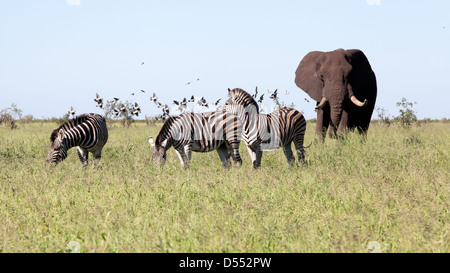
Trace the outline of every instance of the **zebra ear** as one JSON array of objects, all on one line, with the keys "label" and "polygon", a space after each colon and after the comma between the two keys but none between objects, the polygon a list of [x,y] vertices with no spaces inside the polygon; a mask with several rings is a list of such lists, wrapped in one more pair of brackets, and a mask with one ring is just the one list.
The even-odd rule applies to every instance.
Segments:
[{"label": "zebra ear", "polygon": [[154,148],[155,147],[155,143],[152,137],[150,135],[149,140],[149,142],[152,147]]},{"label": "zebra ear", "polygon": [[63,129],[60,129],[58,132],[58,139],[62,140],[63,139],[64,139],[65,134]]}]

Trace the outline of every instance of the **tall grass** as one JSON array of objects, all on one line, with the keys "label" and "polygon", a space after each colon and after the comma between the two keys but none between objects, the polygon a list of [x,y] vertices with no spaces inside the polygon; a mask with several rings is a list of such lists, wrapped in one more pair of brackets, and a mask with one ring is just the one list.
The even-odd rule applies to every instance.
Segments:
[{"label": "tall grass", "polygon": [[[137,123],[128,128],[110,128],[108,142],[104,149],[99,166],[82,168],[75,149],[70,150],[67,159],[55,167],[45,165],[50,133],[57,125],[52,123],[22,125],[16,131],[0,126],[0,252],[68,252],[67,245],[72,241],[79,243],[81,252],[368,252],[367,245],[369,241],[379,242],[381,252],[449,252],[450,124],[428,123],[420,127],[404,128],[395,126],[371,125],[366,142],[356,134],[350,134],[344,142],[326,138],[325,144],[312,145],[306,152],[308,166],[289,168],[282,150],[264,153],[261,170],[253,170],[245,146],[241,145],[243,167],[223,170],[217,153],[194,153],[190,170],[183,170],[173,149],[169,150],[166,166],[162,168],[153,165],[148,135],[156,136],[160,127],[150,127]],[[314,139],[314,124],[308,124],[305,145]]]}]

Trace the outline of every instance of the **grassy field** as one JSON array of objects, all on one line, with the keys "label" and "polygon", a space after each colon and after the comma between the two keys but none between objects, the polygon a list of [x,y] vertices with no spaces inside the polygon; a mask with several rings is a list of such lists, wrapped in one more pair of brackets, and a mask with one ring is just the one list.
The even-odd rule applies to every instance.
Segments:
[{"label": "grassy field", "polygon": [[[147,136],[156,136],[160,126],[148,127],[143,124],[134,124],[129,130],[116,126],[109,129],[109,139],[98,167],[82,169],[75,149],[71,149],[66,160],[54,168],[45,163],[51,131],[58,125],[49,123],[19,124],[19,129],[13,130],[0,126],[0,252],[67,252],[69,243],[75,241],[82,252],[369,252],[367,246],[370,241],[377,241],[380,252],[449,252],[450,134],[450,123],[429,123],[407,129],[398,126],[372,125],[366,142],[362,142],[358,135],[351,134],[344,142],[328,139],[324,144],[312,145],[306,152],[308,167],[289,168],[282,150],[264,153],[261,170],[253,170],[245,146],[241,144],[241,153],[244,163],[241,168],[223,169],[216,152],[204,154],[194,153],[190,170],[183,170],[173,149],[169,151],[166,166],[162,169],[153,165]],[[314,124],[308,124],[305,145],[313,142]]]}]

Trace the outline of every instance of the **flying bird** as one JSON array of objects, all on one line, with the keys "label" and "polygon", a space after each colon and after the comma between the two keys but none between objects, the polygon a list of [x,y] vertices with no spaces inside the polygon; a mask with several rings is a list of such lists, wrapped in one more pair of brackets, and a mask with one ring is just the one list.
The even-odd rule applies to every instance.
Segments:
[{"label": "flying bird", "polygon": [[213,102],[213,106],[217,106],[219,103],[221,99],[222,98],[218,99],[214,104]]},{"label": "flying bird", "polygon": [[144,65],[144,61],[140,63],[142,64],[140,65]]},{"label": "flying bird", "polygon": [[287,91],[286,89],[285,94],[288,95],[289,93],[288,89]]},{"label": "flying bird", "polygon": [[121,108],[119,110],[123,113],[127,112],[127,110],[125,106],[126,105],[121,104]]},{"label": "flying bird", "polygon": [[137,110],[137,111],[141,112],[140,106],[139,106],[137,102],[135,102],[135,106],[134,106],[133,110]]},{"label": "flying bird", "polygon": [[113,98],[116,103],[119,99],[120,98],[115,97]]},{"label": "flying bird", "polygon": [[141,90],[143,89],[139,90],[143,93],[145,93],[145,90]]},{"label": "flying bird", "polygon": [[270,99],[274,99],[273,100],[277,99],[277,88],[270,97]]},{"label": "flying bird", "polygon": [[187,103],[187,99],[185,97],[181,103],[181,106],[186,107]]},{"label": "flying bird", "polygon": [[70,113],[74,118],[76,110],[72,107],[74,106],[71,106],[71,110],[69,111],[69,115]]},{"label": "flying bird", "polygon": [[157,98],[158,98],[154,92],[153,91],[153,96],[149,98],[151,99],[149,100],[156,102]]},{"label": "flying bird", "polygon": [[162,103],[155,101],[155,103],[156,103],[158,108],[162,108],[164,105]]},{"label": "flying bird", "polygon": [[256,85],[255,92],[255,94],[251,96],[254,98],[256,98],[258,93],[258,89]]},{"label": "flying bird", "polygon": [[97,102],[97,106],[101,108],[103,107],[103,97],[102,99],[98,93],[96,93],[96,98],[93,100]]},{"label": "flying bird", "polygon": [[262,103],[262,102],[264,98],[264,94],[262,94],[259,99],[258,102],[261,103]]},{"label": "flying bird", "polygon": [[194,102],[195,100],[194,96],[192,95],[189,101],[190,102]]},{"label": "flying bird", "polygon": [[168,105],[166,103],[163,109],[163,112],[168,114],[170,110]]},{"label": "flying bird", "polygon": [[118,116],[120,112],[116,109],[112,109],[114,110],[114,115],[117,117]]},{"label": "flying bird", "polygon": [[305,101],[309,103],[310,101],[306,98],[304,98]]},{"label": "flying bird", "polygon": [[173,102],[175,105],[179,105],[179,102],[175,100],[173,100]]}]

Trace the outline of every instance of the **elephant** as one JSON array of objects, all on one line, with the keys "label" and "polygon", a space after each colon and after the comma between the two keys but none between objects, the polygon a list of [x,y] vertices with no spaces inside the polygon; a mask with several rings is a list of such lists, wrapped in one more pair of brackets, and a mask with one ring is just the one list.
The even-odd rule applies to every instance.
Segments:
[{"label": "elephant", "polygon": [[330,125],[329,136],[332,138],[343,137],[347,131],[357,129],[360,134],[366,136],[376,100],[377,94],[377,86],[376,77],[366,56],[361,50],[357,49],[343,50],[345,49],[339,49],[327,52],[315,51],[309,52],[301,61],[295,73],[295,82],[298,87],[307,93],[310,97],[316,101],[317,120],[315,130],[317,135],[323,140],[325,140],[327,129]]}]

